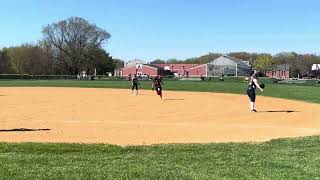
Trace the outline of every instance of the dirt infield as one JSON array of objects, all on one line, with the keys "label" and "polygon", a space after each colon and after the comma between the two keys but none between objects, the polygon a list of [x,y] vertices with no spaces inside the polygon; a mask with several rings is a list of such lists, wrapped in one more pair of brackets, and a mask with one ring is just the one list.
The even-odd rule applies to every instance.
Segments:
[{"label": "dirt infield", "polygon": [[320,135],[320,105],[280,99],[257,96],[257,108],[260,112],[251,114],[248,110],[248,97],[243,95],[210,93],[180,92],[164,91],[165,102],[161,102],[158,96],[153,91],[142,91],[140,96],[131,95],[131,90],[78,88],[0,88],[0,141],[5,142],[64,142],[87,143],[106,143],[122,145],[136,145],[166,143],[191,143],[264,141],[276,138],[316,135]]}]

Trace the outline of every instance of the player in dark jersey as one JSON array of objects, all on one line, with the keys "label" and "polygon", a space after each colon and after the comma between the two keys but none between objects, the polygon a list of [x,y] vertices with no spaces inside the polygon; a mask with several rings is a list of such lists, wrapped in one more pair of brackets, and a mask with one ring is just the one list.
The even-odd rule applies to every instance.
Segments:
[{"label": "player in dark jersey", "polygon": [[250,100],[250,111],[253,112],[258,112],[255,109],[255,108],[256,93],[255,92],[256,88],[260,89],[261,92],[263,92],[263,90],[258,83],[258,77],[254,71],[253,70],[250,74],[251,77],[250,77],[248,86],[247,91],[247,95],[249,96]]},{"label": "player in dark jersey", "polygon": [[134,94],[134,88],[136,91],[135,95],[138,95],[138,88],[140,84],[138,80],[137,75],[135,74],[131,81],[132,87],[132,94]]},{"label": "player in dark jersey", "polygon": [[162,101],[162,78],[160,76],[156,76],[153,81],[152,88],[154,90],[156,90],[157,94],[158,95],[159,95]]}]

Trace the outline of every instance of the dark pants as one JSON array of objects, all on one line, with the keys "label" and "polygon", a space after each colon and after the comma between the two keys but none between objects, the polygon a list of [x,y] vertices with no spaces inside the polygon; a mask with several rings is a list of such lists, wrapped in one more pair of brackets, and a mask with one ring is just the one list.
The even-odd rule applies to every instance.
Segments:
[{"label": "dark pants", "polygon": [[256,94],[254,90],[247,90],[247,94],[249,97],[251,101],[251,102],[255,102],[256,96]]},{"label": "dark pants", "polygon": [[138,89],[138,84],[134,83],[132,86],[132,90],[136,89],[137,91]]},{"label": "dark pants", "polygon": [[160,86],[156,86],[155,89],[158,95],[162,95],[162,87]]}]

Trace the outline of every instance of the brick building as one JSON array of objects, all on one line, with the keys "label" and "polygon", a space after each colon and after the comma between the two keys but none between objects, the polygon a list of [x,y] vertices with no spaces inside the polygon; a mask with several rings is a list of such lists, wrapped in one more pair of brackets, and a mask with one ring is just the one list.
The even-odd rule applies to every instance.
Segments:
[{"label": "brick building", "polygon": [[161,69],[172,72],[173,73],[178,76],[184,77],[188,76],[191,77],[195,77],[206,76],[206,64],[155,64],[153,65]]},{"label": "brick building", "polygon": [[223,75],[230,76],[247,76],[251,70],[251,66],[245,61],[235,58],[227,56],[222,56],[206,64],[146,64],[139,61],[133,61],[126,64],[129,65],[121,69],[119,75],[127,77],[127,76],[135,74],[140,75],[154,76],[159,75],[164,75],[173,74],[179,77],[196,77],[219,76]]},{"label": "brick building", "polygon": [[282,79],[289,79],[290,77],[290,65],[286,64],[281,64],[283,65],[279,65],[273,66],[269,69],[271,70],[266,71],[266,76],[271,78]]},{"label": "brick building", "polygon": [[126,76],[137,74],[139,76],[147,75],[148,76],[155,76],[159,75],[159,68],[148,64],[135,64],[137,65],[133,65],[126,67],[122,68],[120,72],[120,76],[121,76],[128,77]]}]

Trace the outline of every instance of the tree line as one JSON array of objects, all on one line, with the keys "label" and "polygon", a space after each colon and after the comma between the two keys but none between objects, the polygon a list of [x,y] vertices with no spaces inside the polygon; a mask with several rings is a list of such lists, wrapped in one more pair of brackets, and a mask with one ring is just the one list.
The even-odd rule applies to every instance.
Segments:
[{"label": "tree line", "polygon": [[[115,59],[102,47],[107,43],[111,36],[107,31],[95,25],[80,17],[72,17],[55,23],[49,24],[42,29],[42,37],[37,43],[31,44],[23,44],[19,46],[11,47],[7,47],[0,49],[0,74],[7,74],[56,75],[78,75],[81,71],[85,71],[89,74],[93,74],[95,69],[98,75],[102,75],[108,72],[114,72],[115,69],[121,69],[124,65],[124,61],[119,59]],[[311,69],[312,64],[320,64],[320,56],[312,54],[300,54],[293,52],[284,52],[273,55],[265,53],[231,52],[226,55],[248,61],[256,69],[264,72],[268,70],[272,70],[276,65],[285,64],[290,65],[290,74],[294,77],[312,74]],[[224,54],[218,53],[210,53],[199,57],[190,58],[182,60],[176,59],[169,59],[167,60],[157,59],[151,62],[151,64],[167,63],[172,64],[186,63],[187,64],[204,64],[209,62]]]},{"label": "tree line", "polygon": [[108,52],[103,47],[111,36],[108,32],[102,29],[82,18],[78,17],[71,17],[71,18],[47,25],[42,30],[43,38],[34,44],[23,44],[19,46],[2,48],[0,51],[0,74],[26,74],[39,75],[43,74],[50,75],[76,75],[85,70],[88,74],[93,74],[95,69],[98,74],[102,75],[108,72],[112,72],[117,68],[123,67],[124,62],[121,60],[112,58]]},{"label": "tree line", "polygon": [[[297,77],[299,73],[299,77],[313,75],[320,72],[311,71],[312,64],[320,64],[320,56],[313,54],[299,54],[295,52],[286,52],[278,53],[274,55],[266,53],[260,53],[238,52],[231,52],[226,55],[237,58],[245,61],[249,61],[253,68],[258,70],[264,73],[268,70],[274,70],[277,65],[285,64],[289,65],[290,69],[289,69],[291,77]],[[222,55],[224,55],[220,53],[210,53],[199,57],[189,58],[184,60],[172,59],[165,60],[157,59],[151,62],[151,64],[184,64],[182,63],[189,64],[203,64],[208,63]]]}]

